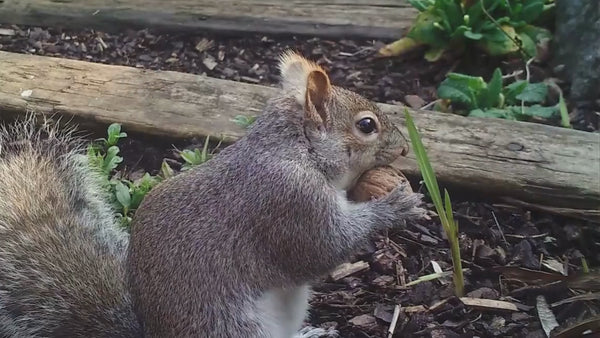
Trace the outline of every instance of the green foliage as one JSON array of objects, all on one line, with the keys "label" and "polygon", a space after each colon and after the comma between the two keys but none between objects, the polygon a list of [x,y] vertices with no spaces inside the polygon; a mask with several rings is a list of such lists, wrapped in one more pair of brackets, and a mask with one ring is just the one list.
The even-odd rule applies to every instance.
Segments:
[{"label": "green foliage", "polygon": [[209,136],[207,136],[206,140],[203,147],[202,152],[197,148],[193,150],[185,149],[179,153],[180,155],[185,162],[182,167],[182,171],[188,170],[195,166],[199,165],[211,159],[213,154],[208,152]]},{"label": "green foliage", "polygon": [[437,94],[439,98],[449,100],[458,114],[474,117],[490,117],[525,121],[534,118],[540,118],[547,119],[556,117],[559,113],[559,106],[542,106],[548,94],[548,85],[544,83],[530,83],[524,80],[520,80],[503,87],[501,70],[496,69],[490,81],[486,83],[483,78],[460,74],[452,73],[439,85]]},{"label": "green foliage", "polygon": [[565,127],[566,128],[572,128],[571,124],[570,123],[570,119],[565,101],[561,91],[559,98],[559,107],[561,118],[561,126]]},{"label": "green foliage", "polygon": [[448,239],[451,250],[451,254],[453,262],[453,278],[455,289],[455,295],[459,297],[463,296],[464,292],[464,281],[458,237],[458,225],[453,215],[450,197],[448,191],[444,189],[444,197],[443,201],[434,171],[428,158],[427,154],[411,116],[405,108],[406,124],[411,142],[423,180],[433,202]]},{"label": "green foliage", "polygon": [[232,121],[241,127],[245,129],[247,128],[255,122],[256,118],[256,116],[255,116],[238,115],[234,118],[230,120]]},{"label": "green foliage", "polygon": [[424,57],[430,61],[436,61],[446,50],[461,51],[471,46],[478,47],[490,55],[507,55],[520,51],[529,58],[536,55],[536,44],[545,39],[551,39],[551,33],[543,28],[534,26],[534,22],[546,11],[553,9],[554,3],[546,0],[478,0],[474,1],[460,0],[409,0],[410,4],[417,9],[419,13],[407,36],[419,43],[427,45],[429,49]]},{"label": "green foliage", "polygon": [[[119,124],[114,123],[107,128],[107,137],[99,139],[88,146],[87,155],[90,165],[101,173],[103,178],[103,184],[110,193],[110,201],[122,226],[128,229],[135,211],[151,189],[164,180],[175,176],[174,170],[164,160],[161,166],[159,174],[155,176],[145,173],[139,178],[133,181],[118,176],[116,172],[117,167],[122,163],[123,159],[119,154],[120,150],[117,144],[120,139],[127,137],[126,133],[122,132]],[[207,137],[202,150],[197,149],[191,150],[187,149],[179,152],[185,162],[182,167],[182,171],[208,161],[214,154],[208,152],[209,137]]]},{"label": "green foliage", "polygon": [[161,181],[161,177],[157,176],[152,176],[146,172],[139,180],[131,181],[116,177],[115,171],[123,159],[119,154],[120,149],[117,145],[120,139],[127,137],[127,133],[121,132],[121,124],[113,123],[107,128],[107,137],[99,139],[88,146],[87,154],[90,165],[103,174],[104,184],[105,188],[110,192],[110,200],[122,225],[127,229],[131,221],[131,217],[147,193],[157,184]]}]

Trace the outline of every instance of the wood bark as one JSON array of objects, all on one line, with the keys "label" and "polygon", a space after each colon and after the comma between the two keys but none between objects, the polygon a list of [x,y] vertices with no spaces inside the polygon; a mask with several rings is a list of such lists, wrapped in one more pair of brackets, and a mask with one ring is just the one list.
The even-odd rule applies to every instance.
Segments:
[{"label": "wood bark", "polygon": [[[105,126],[113,122],[121,122],[126,131],[173,138],[206,137],[224,137],[226,142],[233,142],[244,134],[244,130],[230,120],[237,115],[259,115],[266,101],[277,94],[277,88],[242,83],[177,72],[143,70],[130,67],[105,65],[80,61],[0,52],[0,112],[21,114],[27,111],[64,114],[84,123]],[[513,199],[530,207],[537,207],[567,215],[585,217],[598,217],[600,208],[600,134],[530,123],[510,121],[499,119],[469,118],[435,112],[410,110],[412,114],[439,180],[456,192],[467,190],[497,197]],[[381,109],[388,112],[404,134],[408,136],[404,123],[404,106],[380,104]],[[398,165],[409,178],[417,177],[419,173],[412,150]]]},{"label": "wood bark", "polygon": [[129,0],[125,1],[111,0],[2,0],[0,4],[0,23],[20,24],[80,28],[93,28],[116,32],[131,29],[151,28],[159,31],[197,33],[212,31],[220,33],[250,33],[321,36],[326,37],[356,37],[380,39],[396,39],[409,27],[418,12],[404,0],[378,0],[374,1],[362,0],[250,0],[246,1],[220,0],[197,1],[193,0]]}]

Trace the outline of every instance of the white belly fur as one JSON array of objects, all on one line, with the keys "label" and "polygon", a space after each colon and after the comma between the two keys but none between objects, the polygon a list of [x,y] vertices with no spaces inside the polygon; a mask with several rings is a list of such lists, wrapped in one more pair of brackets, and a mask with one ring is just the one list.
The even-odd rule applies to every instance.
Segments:
[{"label": "white belly fur", "polygon": [[265,293],[262,297],[258,299],[256,308],[259,312],[258,316],[263,319],[264,328],[270,334],[269,337],[276,338],[291,338],[301,329],[303,322],[307,315],[309,306],[308,300],[310,295],[310,289],[307,284],[302,286],[293,288],[272,290]]}]

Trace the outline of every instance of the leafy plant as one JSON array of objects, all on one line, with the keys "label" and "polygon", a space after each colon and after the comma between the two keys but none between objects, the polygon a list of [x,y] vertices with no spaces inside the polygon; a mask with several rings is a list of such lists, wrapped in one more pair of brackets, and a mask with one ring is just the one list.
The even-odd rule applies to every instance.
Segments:
[{"label": "leafy plant", "polygon": [[245,129],[247,128],[254,123],[257,117],[255,116],[238,115],[234,118],[230,120]]},{"label": "leafy plant", "polygon": [[[145,173],[138,179],[133,181],[117,176],[115,171],[123,159],[119,154],[120,150],[117,144],[123,138],[127,137],[127,133],[121,132],[121,124],[114,123],[107,128],[107,137],[99,139],[89,145],[87,151],[87,156],[90,166],[97,169],[102,174],[104,187],[109,191],[110,201],[121,224],[124,228],[128,229],[135,211],[148,193],[159,183],[174,176],[176,172],[163,160],[158,176]],[[194,166],[201,164],[211,159],[213,154],[208,151],[209,137],[207,137],[202,150],[197,149],[191,150],[187,149],[179,152],[185,162],[181,170],[187,170]]]},{"label": "leafy plant", "polygon": [[111,200],[110,200],[123,227],[128,228],[131,221],[131,217],[134,211],[139,206],[145,195],[163,178],[145,173],[140,179],[133,182],[125,179],[119,178],[114,175],[116,169],[123,159],[119,154],[120,150],[117,144],[123,138],[127,137],[127,134],[121,131],[121,124],[113,123],[107,128],[107,137],[98,139],[87,147],[87,155],[90,165],[100,171],[103,175],[103,186],[110,192]]},{"label": "leafy plant", "polygon": [[431,165],[419,134],[411,117],[407,109],[405,109],[406,122],[409,134],[418,165],[427,189],[433,202],[449,242],[453,264],[453,279],[456,297],[462,297],[464,293],[464,281],[458,236],[458,224],[454,218],[449,194],[447,190],[444,190],[444,199],[442,199],[435,173]]},{"label": "leafy plant", "polygon": [[529,58],[536,55],[536,45],[543,40],[551,38],[551,33],[546,29],[535,26],[534,22],[546,12],[553,10],[554,6],[553,1],[540,0],[409,0],[410,4],[417,9],[419,13],[406,37],[393,42],[379,50],[380,54],[384,56],[393,56],[400,55],[422,45],[428,48],[424,58],[430,61],[437,61],[446,51],[451,50],[459,53],[472,46],[480,49],[493,56],[513,54],[520,51]]},{"label": "leafy plant", "polygon": [[193,150],[185,149],[182,151],[180,151],[180,155],[185,162],[182,167],[182,171],[188,170],[195,166],[196,166],[205,162],[212,158],[213,154],[208,152],[209,136],[207,136],[202,151],[197,148]]},{"label": "leafy plant", "polygon": [[120,124],[112,123],[107,130],[107,138],[102,138],[91,144],[88,148],[88,157],[91,163],[94,167],[99,168],[102,173],[107,176],[122,162],[123,158],[117,155],[120,150],[117,145],[118,141],[122,138],[128,137],[126,133],[122,132]]},{"label": "leafy plant", "polygon": [[135,181],[131,181],[123,179],[118,180],[113,178],[110,182],[113,186],[117,207],[120,211],[117,215],[123,226],[128,227],[131,222],[131,217],[149,191],[163,179],[159,176],[153,176],[147,173],[145,173],[141,178]]},{"label": "leafy plant", "polygon": [[528,120],[532,118],[541,118],[546,119],[556,117],[559,113],[559,105],[545,106],[540,105],[547,99],[548,87],[546,83],[530,83],[525,80],[516,81],[507,86],[503,86],[501,70],[496,68],[490,81],[486,83],[482,77],[477,77],[451,72],[438,88],[437,95],[441,99],[450,101],[455,112],[466,116],[503,118],[513,120]]}]

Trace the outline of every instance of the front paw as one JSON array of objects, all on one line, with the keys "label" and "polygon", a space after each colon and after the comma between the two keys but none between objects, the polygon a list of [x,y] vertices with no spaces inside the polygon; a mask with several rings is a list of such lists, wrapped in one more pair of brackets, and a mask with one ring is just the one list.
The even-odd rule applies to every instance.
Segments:
[{"label": "front paw", "polygon": [[397,219],[408,220],[427,219],[427,211],[424,207],[423,194],[414,192],[410,189],[406,187],[407,182],[403,182],[396,187],[391,193],[384,197],[381,201],[386,204],[388,208],[392,211]]}]

